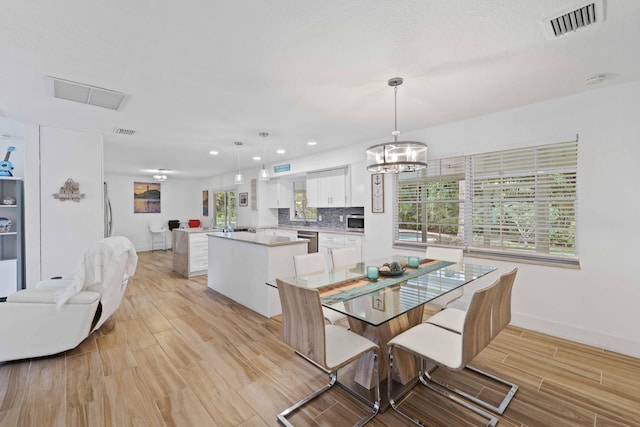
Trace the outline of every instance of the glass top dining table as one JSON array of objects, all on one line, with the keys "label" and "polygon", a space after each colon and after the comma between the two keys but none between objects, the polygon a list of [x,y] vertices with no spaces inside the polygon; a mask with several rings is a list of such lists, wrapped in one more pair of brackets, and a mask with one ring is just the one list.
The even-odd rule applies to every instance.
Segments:
[{"label": "glass top dining table", "polygon": [[[319,290],[323,306],[364,322],[373,326],[378,326],[421,306],[445,294],[463,286],[495,270],[495,267],[463,263],[455,263],[421,258],[418,268],[406,268],[403,274],[395,276],[381,276],[376,280],[368,280],[366,273],[367,266],[381,266],[392,261],[398,261],[409,256],[395,255],[389,257],[363,262],[349,266],[336,268],[328,271],[283,278],[281,280],[301,286],[313,287]],[[270,280],[267,284],[276,287],[276,280]]]}]

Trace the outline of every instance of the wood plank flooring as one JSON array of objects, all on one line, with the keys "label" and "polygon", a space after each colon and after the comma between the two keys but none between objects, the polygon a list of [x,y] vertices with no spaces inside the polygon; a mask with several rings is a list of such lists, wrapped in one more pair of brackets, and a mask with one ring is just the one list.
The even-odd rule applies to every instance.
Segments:
[{"label": "wood plank flooring", "polygon": [[[276,414],[326,382],[326,376],[297,355],[280,340],[280,318],[266,319],[207,288],[206,275],[188,280],[171,272],[171,251],[141,253],[137,272],[130,282],[123,304],[105,325],[74,350],[48,357],[0,364],[0,427],[99,426],[277,426]],[[508,327],[473,361],[475,366],[519,384],[520,389],[499,422],[501,426],[640,426],[640,360],[515,327]],[[334,388],[291,418],[296,425],[350,426],[367,411],[366,407],[343,390]],[[480,426],[477,417],[418,385],[403,401],[404,409],[432,426]],[[372,420],[371,426],[411,425],[391,409]],[[451,379],[477,388],[478,393],[491,396],[493,391],[476,380],[459,376]],[[439,375],[450,376],[446,371],[438,370]]]}]

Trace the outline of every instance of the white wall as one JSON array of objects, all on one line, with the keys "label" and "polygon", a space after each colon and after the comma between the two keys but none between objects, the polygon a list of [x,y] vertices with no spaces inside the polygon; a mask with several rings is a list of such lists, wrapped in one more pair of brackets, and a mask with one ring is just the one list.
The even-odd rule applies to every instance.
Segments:
[{"label": "white wall", "polygon": [[[102,146],[102,135],[98,134],[41,126],[39,144],[40,178],[40,274],[41,278],[53,276],[75,271],[85,251],[89,245],[103,237]],[[53,197],[69,178],[79,183],[80,191],[86,196],[79,202],[58,200]],[[29,193],[26,197],[36,197],[31,191],[32,187],[28,187]]]},{"label": "white wall", "polygon": [[[429,157],[436,158],[571,140],[579,133],[578,189],[579,193],[578,242],[581,269],[577,270],[466,258],[467,262],[495,265],[503,272],[516,265],[519,269],[513,296],[513,324],[640,357],[640,311],[637,307],[640,300],[640,275],[633,266],[637,261],[639,233],[636,220],[640,205],[640,186],[634,172],[640,163],[640,84],[636,82],[594,90],[582,94],[549,101],[472,119],[405,134],[406,139],[428,142],[430,148]],[[367,256],[376,255],[388,248],[392,221],[391,186],[386,182],[385,214],[372,214],[367,206]],[[495,279],[496,273],[481,283]]]},{"label": "white wall", "polygon": [[[146,251],[151,250],[151,235],[148,229],[148,224],[152,221],[161,221],[166,225],[168,220],[176,219],[182,221],[187,221],[191,219],[199,219],[204,220],[202,225],[209,226],[211,217],[202,217],[202,191],[206,189],[200,180],[190,180],[176,179],[170,176],[167,181],[161,183],[161,212],[156,214],[148,213],[134,213],[133,182],[153,182],[150,176],[132,176],[108,175],[104,177],[108,187],[108,192],[112,207],[113,223],[113,236],[125,236],[131,240],[137,251]],[[167,231],[167,247],[171,248],[171,236]]]},{"label": "white wall", "polygon": [[[640,320],[640,311],[636,307],[640,299],[640,276],[633,267],[640,235],[635,220],[640,209],[640,186],[634,172],[640,161],[640,80],[627,84],[600,88],[581,94],[540,103],[445,125],[403,133],[403,139],[422,141],[429,145],[429,158],[439,158],[572,140],[579,133],[579,193],[578,242],[581,269],[577,270],[466,257],[466,262],[496,266],[499,270],[476,282],[475,287],[488,285],[500,274],[514,267],[520,268],[513,294],[513,324],[592,345],[640,357],[640,334],[636,331]],[[408,251],[392,249],[393,177],[388,175],[385,181],[385,213],[371,214],[370,199],[370,186],[366,185],[365,207],[366,223],[364,250],[366,258],[370,259]],[[291,174],[339,166],[362,161],[366,147],[384,141],[380,139],[352,145],[343,149],[291,161]],[[232,185],[232,176],[208,179],[210,185]]]}]

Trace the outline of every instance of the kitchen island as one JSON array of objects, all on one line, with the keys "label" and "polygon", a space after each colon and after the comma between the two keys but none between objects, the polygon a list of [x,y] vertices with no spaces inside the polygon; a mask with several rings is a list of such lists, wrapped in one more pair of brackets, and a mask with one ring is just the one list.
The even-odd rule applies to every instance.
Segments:
[{"label": "kitchen island", "polygon": [[207,264],[208,260],[207,249],[207,234],[212,233],[213,229],[203,228],[189,228],[187,229],[173,229],[172,235],[173,270],[177,273],[188,278],[195,276],[207,274]]},{"label": "kitchen island", "polygon": [[266,317],[271,317],[281,313],[279,297],[276,289],[264,285],[267,281],[282,277],[290,277],[295,275],[293,260],[293,256],[307,253],[308,240],[289,236],[274,236],[245,232],[228,232],[224,233],[208,234],[208,287],[226,296]]}]

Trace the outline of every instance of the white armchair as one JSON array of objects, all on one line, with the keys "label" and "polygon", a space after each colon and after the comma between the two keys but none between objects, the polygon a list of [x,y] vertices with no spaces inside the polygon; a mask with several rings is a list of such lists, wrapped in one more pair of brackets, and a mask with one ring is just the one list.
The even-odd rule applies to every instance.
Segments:
[{"label": "white armchair", "polygon": [[129,240],[123,237],[112,237],[95,242],[85,253],[80,266],[74,275],[67,275],[60,279],[48,279],[39,283],[33,288],[20,291],[8,296],[6,303],[0,303],[0,362],[55,354],[76,347],[92,332],[100,327],[119,307],[128,283],[128,279],[135,271],[137,260],[135,249]]}]

